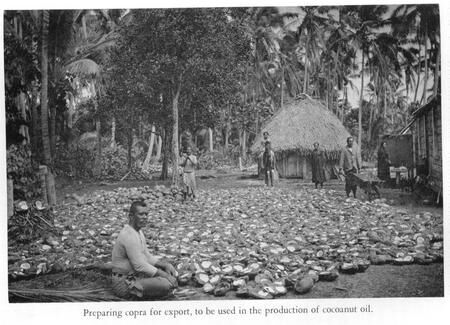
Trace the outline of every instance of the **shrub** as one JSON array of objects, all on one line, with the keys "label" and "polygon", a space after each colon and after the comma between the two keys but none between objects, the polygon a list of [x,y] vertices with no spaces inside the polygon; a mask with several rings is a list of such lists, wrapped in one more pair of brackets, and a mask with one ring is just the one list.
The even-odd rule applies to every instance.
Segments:
[{"label": "shrub", "polygon": [[28,201],[40,197],[41,191],[37,164],[33,163],[31,149],[30,145],[11,145],[7,151],[7,169],[8,177],[13,179],[14,187],[14,200],[23,200]]}]

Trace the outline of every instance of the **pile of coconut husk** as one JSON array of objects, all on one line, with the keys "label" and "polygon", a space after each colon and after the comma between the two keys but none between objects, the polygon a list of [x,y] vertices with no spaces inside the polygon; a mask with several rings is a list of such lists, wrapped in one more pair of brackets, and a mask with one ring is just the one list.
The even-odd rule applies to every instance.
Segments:
[{"label": "pile of coconut husk", "polygon": [[22,242],[29,241],[44,234],[54,232],[54,216],[52,210],[47,207],[40,201],[35,201],[31,206],[25,201],[18,201],[15,205],[14,215],[8,220],[8,236]]}]

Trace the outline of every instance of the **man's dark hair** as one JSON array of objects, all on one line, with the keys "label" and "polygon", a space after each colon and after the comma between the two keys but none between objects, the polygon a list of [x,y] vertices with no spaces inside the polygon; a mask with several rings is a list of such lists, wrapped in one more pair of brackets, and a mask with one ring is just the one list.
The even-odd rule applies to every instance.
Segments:
[{"label": "man's dark hair", "polygon": [[267,135],[265,134],[269,135],[269,133],[270,132],[267,131],[263,132],[263,135]]},{"label": "man's dark hair", "polygon": [[135,214],[137,210],[138,207],[145,207],[147,206],[145,202],[143,201],[134,201],[131,205],[129,212],[129,216],[131,216]]},{"label": "man's dark hair", "polygon": [[350,136],[347,138],[347,143],[351,138],[353,141],[353,138],[354,137]]}]

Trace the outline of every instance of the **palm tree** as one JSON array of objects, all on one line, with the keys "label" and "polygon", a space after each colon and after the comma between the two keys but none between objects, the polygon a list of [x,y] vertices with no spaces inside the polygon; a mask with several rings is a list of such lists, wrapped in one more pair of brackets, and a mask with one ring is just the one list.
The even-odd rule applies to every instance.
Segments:
[{"label": "palm tree", "polygon": [[50,166],[52,163],[50,147],[49,133],[48,122],[48,46],[49,26],[49,22],[50,14],[48,10],[42,10],[42,23],[41,46],[41,121],[42,137],[43,149],[44,161],[46,165]]},{"label": "palm tree", "polygon": [[308,6],[310,7],[301,7],[301,14],[297,14],[297,19],[295,19],[290,23],[298,25],[297,32],[297,38],[299,45],[297,52],[302,58],[304,68],[303,85],[303,93],[308,94],[309,90],[310,76],[313,72],[317,71],[320,64],[320,59],[321,53],[325,47],[324,33],[327,26],[328,28],[328,17],[322,15],[329,9],[326,7]]},{"label": "palm tree", "polygon": [[367,62],[371,57],[383,55],[377,49],[375,33],[376,29],[386,24],[386,20],[382,18],[387,10],[387,6],[358,6],[356,7],[349,7],[345,13],[344,18],[349,27],[348,29],[349,33],[346,37],[355,50],[360,51],[361,55],[360,78],[361,78],[359,107],[358,116],[358,142],[361,146],[362,136],[362,108],[364,100],[365,75],[367,71]]},{"label": "palm tree", "polygon": [[[417,92],[420,82],[420,76],[423,75],[422,83],[423,87],[422,95],[420,100],[421,104],[427,102],[427,90],[429,74],[429,69],[432,62],[431,60],[434,55],[435,60],[434,65],[434,78],[433,93],[436,94],[438,92],[440,71],[440,30],[439,9],[438,5],[426,4],[422,5],[401,5],[394,10],[391,16],[393,30],[393,34],[399,38],[408,38],[408,47],[418,53],[419,58],[416,66],[417,70],[416,72],[417,78],[416,82],[415,101],[417,96]],[[418,46],[418,50],[414,49]]]},{"label": "palm tree", "polygon": [[[334,95],[334,88],[330,86],[332,84],[336,86],[339,91],[343,91],[344,99],[343,97],[345,103],[347,100],[347,86],[354,87],[349,77],[354,69],[354,62],[356,51],[349,43],[349,36],[351,33],[348,29],[348,25],[342,20],[343,12],[342,8],[338,6],[338,20],[337,20],[330,16],[328,29],[329,31],[329,36],[326,41],[325,48],[321,57],[321,75],[326,91],[326,96],[325,100],[328,108],[332,110],[332,103],[330,106],[330,99],[332,102]],[[335,112],[341,115],[341,119],[343,119],[344,112]],[[345,105],[341,105],[342,110]]]}]

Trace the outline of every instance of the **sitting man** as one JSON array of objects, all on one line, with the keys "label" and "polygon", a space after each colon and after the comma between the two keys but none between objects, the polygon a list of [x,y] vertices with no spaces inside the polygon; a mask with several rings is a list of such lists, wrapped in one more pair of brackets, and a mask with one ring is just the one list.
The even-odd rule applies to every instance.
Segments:
[{"label": "sitting man", "polygon": [[177,285],[177,281],[175,277],[177,273],[175,269],[171,264],[159,260],[150,254],[146,245],[146,240],[141,229],[145,226],[148,216],[147,208],[145,203],[141,201],[136,201],[131,204],[129,215],[129,222],[121,231],[117,239],[112,252],[112,287],[115,294],[120,297],[125,299],[142,298],[163,298],[169,296]]}]

